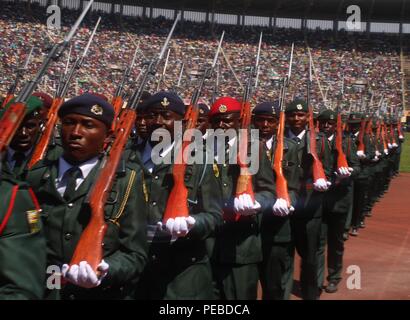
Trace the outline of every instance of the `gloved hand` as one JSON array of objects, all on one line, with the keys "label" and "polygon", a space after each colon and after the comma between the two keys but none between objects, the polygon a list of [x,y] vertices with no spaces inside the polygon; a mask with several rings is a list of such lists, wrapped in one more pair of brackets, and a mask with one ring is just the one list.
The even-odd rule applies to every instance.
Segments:
[{"label": "gloved hand", "polygon": [[353,171],[353,168],[349,167],[340,167],[335,173],[336,177],[341,179],[346,178],[350,176],[352,171]]},{"label": "gloved hand", "polygon": [[[186,217],[176,217],[175,219],[171,218],[170,218],[166,221],[165,228],[172,236],[174,238],[182,237],[186,236],[189,232],[194,226],[196,222],[196,221],[193,216],[190,216]],[[157,223],[157,224],[159,228],[163,228],[162,222],[161,221]]]},{"label": "gloved hand", "polygon": [[390,143],[388,143],[388,149],[392,149],[393,145]]},{"label": "gloved hand", "polygon": [[403,135],[399,135],[399,140],[402,141],[404,140],[404,136]]},{"label": "gloved hand", "polygon": [[315,191],[323,192],[327,191],[331,184],[330,182],[325,180],[326,179],[319,179],[313,183]]},{"label": "gloved hand", "polygon": [[397,143],[393,143],[392,146],[393,148],[397,148],[398,146],[398,144]]},{"label": "gloved hand", "polygon": [[375,156],[372,160],[372,162],[376,162],[379,161],[379,157],[377,156]]},{"label": "gloved hand", "polygon": [[286,200],[282,198],[278,198],[275,202],[272,209],[275,216],[278,216],[283,217],[288,215],[295,210],[293,206],[288,207],[287,201]]},{"label": "gloved hand", "polygon": [[359,158],[359,159],[363,159],[367,157],[366,156],[364,152],[360,150],[358,151],[356,152],[358,153],[356,153]]},{"label": "gloved hand", "polygon": [[382,155],[377,149],[375,152],[376,157],[380,157]]},{"label": "gloved hand", "polygon": [[100,275],[98,276],[91,267],[86,261],[82,261],[77,265],[72,265],[70,268],[68,264],[62,265],[62,274],[64,278],[75,285],[85,288],[91,288],[99,286],[108,273],[109,266],[103,259],[96,269],[100,272]]},{"label": "gloved hand", "polygon": [[385,156],[386,155],[390,154],[389,153],[388,149],[384,149]]},{"label": "gloved hand", "polygon": [[254,215],[260,210],[261,206],[257,201],[253,202],[250,195],[248,194],[243,194],[238,197],[235,197],[234,202],[234,211],[238,214],[246,216],[253,215]]}]

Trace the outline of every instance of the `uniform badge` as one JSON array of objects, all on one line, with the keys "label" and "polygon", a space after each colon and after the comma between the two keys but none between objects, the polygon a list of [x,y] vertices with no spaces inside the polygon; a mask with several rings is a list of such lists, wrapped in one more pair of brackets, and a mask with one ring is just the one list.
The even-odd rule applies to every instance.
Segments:
[{"label": "uniform badge", "polygon": [[220,105],[218,110],[220,111],[218,112],[225,113],[226,112],[228,108],[227,107],[226,105],[221,105],[223,104]]},{"label": "uniform badge", "polygon": [[170,103],[166,97],[165,96],[161,102],[161,105],[165,107],[167,107]]},{"label": "uniform badge", "polygon": [[29,225],[30,231],[30,233],[35,233],[39,231],[40,231],[40,227],[39,214],[41,211],[42,210],[28,210],[30,211],[26,211],[27,219]]},{"label": "uniform badge", "polygon": [[95,106],[92,106],[90,110],[93,114],[98,115],[102,115],[103,113],[103,109],[102,107],[98,105],[93,105]]},{"label": "uniform badge", "polygon": [[334,120],[334,115],[330,115],[329,119],[330,117],[330,120]]},{"label": "uniform badge", "polygon": [[200,114],[204,114],[204,110],[200,109],[199,112]]},{"label": "uniform badge", "polygon": [[296,106],[297,110],[302,110],[303,108],[304,107],[300,104],[299,104]]},{"label": "uniform badge", "polygon": [[218,165],[214,163],[213,166],[213,171],[216,178],[220,177],[219,176],[219,170]]}]

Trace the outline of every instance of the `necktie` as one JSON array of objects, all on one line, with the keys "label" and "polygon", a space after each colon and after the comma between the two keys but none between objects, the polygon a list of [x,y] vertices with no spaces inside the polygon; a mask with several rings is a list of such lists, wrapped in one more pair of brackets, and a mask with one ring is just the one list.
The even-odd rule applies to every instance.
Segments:
[{"label": "necktie", "polygon": [[82,173],[80,169],[77,167],[73,167],[71,168],[65,172],[64,177],[65,178],[67,182],[65,191],[63,197],[66,201],[69,201],[73,196],[75,192],[76,188],[76,180],[81,177]]},{"label": "necktie", "polygon": [[302,140],[298,137],[296,136],[292,138],[295,142],[299,144],[301,141]]},{"label": "necktie", "polygon": [[14,163],[13,172],[17,175],[19,174],[22,168],[25,158],[25,154],[21,152],[15,152],[13,156]]}]

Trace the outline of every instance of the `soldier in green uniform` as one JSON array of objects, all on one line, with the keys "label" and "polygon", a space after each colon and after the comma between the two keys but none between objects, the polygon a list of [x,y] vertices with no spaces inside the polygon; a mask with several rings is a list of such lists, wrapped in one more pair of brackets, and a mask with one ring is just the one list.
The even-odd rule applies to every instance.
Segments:
[{"label": "soldier in green uniform", "polygon": [[[179,132],[174,132],[174,126],[180,125],[185,113],[185,106],[182,100],[175,94],[171,92],[158,92],[144,102],[142,108],[152,120],[150,127],[150,137],[142,153],[142,160],[146,171],[145,180],[147,188],[148,208],[148,226],[147,233],[149,250],[148,255],[148,263],[138,284],[136,292],[136,299],[214,299],[212,280],[211,267],[206,245],[206,241],[215,231],[222,222],[221,209],[221,199],[218,183],[212,172],[212,167],[204,162],[187,165],[185,175],[185,185],[188,191],[187,202],[189,209],[189,216],[172,218],[163,221],[167,203],[173,188],[174,182],[172,173],[174,165],[176,138]],[[157,134],[163,135],[161,139]],[[202,138],[200,144],[202,149]]]},{"label": "soldier in green uniform", "polygon": [[[209,119],[212,129],[219,130],[223,135],[229,130],[236,134],[232,137],[222,136],[223,140],[216,138],[217,153],[214,159],[214,173],[220,184],[219,190],[222,190],[224,224],[217,230],[212,258],[213,262],[213,271],[218,293],[220,299],[237,300],[246,300],[257,299],[258,265],[262,260],[262,256],[260,232],[261,213],[267,210],[272,211],[274,196],[273,174],[265,152],[259,148],[257,158],[259,169],[252,177],[255,202],[248,193],[235,197],[237,181],[240,175],[239,165],[231,162],[237,155],[235,145],[238,141],[236,133],[240,125],[241,103],[230,97],[221,97],[214,102],[209,113]],[[208,138],[215,140],[215,136]],[[250,143],[259,143],[257,140]],[[224,139],[229,137],[229,142]],[[225,153],[225,159],[221,153]]]},{"label": "soldier in green uniform", "polygon": [[[271,210],[267,210],[262,216],[261,229],[263,260],[260,266],[260,277],[262,288],[262,299],[267,300],[280,300],[289,299],[293,282],[293,263],[294,255],[292,254],[291,239],[290,217],[293,207],[288,208],[285,199],[277,199]],[[253,124],[255,129],[259,129],[259,136],[269,160],[273,164],[277,141],[276,134],[279,114],[278,103],[264,102],[256,106],[253,111]],[[284,152],[282,165],[284,174],[287,181],[288,190],[292,206],[296,205],[299,187],[297,146],[295,142],[287,138],[284,138]]]},{"label": "soldier in green uniform", "polygon": [[[318,181],[313,181],[312,165],[313,159],[309,152],[310,146],[310,139],[311,133],[307,127],[309,116],[307,103],[304,100],[296,99],[287,105],[286,110],[286,120],[288,127],[286,133],[286,137],[293,140],[297,143],[298,163],[299,168],[300,188],[298,193],[299,197],[295,206],[295,211],[291,217],[292,249],[296,249],[301,258],[301,274],[300,279],[302,299],[314,300],[318,298],[319,291],[317,278],[318,264],[317,255],[320,237],[320,231],[322,216],[323,192],[328,190],[330,183],[324,179],[318,179]],[[327,178],[331,176],[331,161],[329,145],[325,141],[325,136],[320,133],[316,133],[316,137],[317,153],[322,162]]]},{"label": "soldier in green uniform", "polygon": [[47,297],[51,299],[123,299],[131,296],[135,287],[135,282],[146,263],[146,203],[143,197],[140,166],[129,162],[125,169],[117,172],[113,187],[104,208],[107,227],[103,247],[103,259],[98,267],[99,275],[95,273],[85,260],[76,265],[68,266],[81,235],[89,221],[91,212],[85,199],[97,176],[104,144],[109,143],[114,112],[113,107],[101,98],[90,94],[85,94],[65,102],[59,110],[58,114],[61,120],[61,135],[64,152],[61,157],[50,156],[33,167],[29,173],[27,179],[34,189],[42,208],[42,216],[47,242],[47,265],[59,267],[66,283],[60,290],[56,289],[47,291]]},{"label": "soldier in green uniform", "polygon": [[318,255],[319,262],[318,275],[318,284],[320,288],[323,287],[325,272],[325,252],[327,243],[327,254],[328,284],[325,289],[326,292],[331,293],[336,292],[338,284],[341,280],[342,269],[343,265],[344,241],[343,236],[346,222],[349,212],[352,208],[353,198],[353,179],[360,173],[360,164],[356,154],[356,147],[349,136],[344,136],[342,143],[343,151],[346,156],[349,167],[337,168],[337,162],[336,135],[337,113],[331,110],[326,110],[321,112],[318,118],[320,131],[324,133],[330,146],[332,154],[333,174],[332,185],[329,190],[324,196],[322,224],[321,227],[321,238]]},{"label": "soldier in green uniform", "polygon": [[[16,132],[7,150],[7,153],[3,160],[2,167],[2,174],[17,178],[19,180],[24,180],[24,176],[26,171],[26,167],[30,159],[36,142],[40,133],[42,122],[40,111],[44,105],[39,98],[32,96],[28,99],[25,116],[20,126]],[[7,107],[0,112],[0,118],[2,114],[11,104],[10,102]]]},{"label": "soldier in green uniform", "polygon": [[40,218],[40,207],[34,194],[27,183],[17,181],[9,176],[2,176],[0,182],[0,224],[0,300],[10,299],[14,300],[37,299],[42,299],[44,294],[44,289],[46,265],[46,242]]}]

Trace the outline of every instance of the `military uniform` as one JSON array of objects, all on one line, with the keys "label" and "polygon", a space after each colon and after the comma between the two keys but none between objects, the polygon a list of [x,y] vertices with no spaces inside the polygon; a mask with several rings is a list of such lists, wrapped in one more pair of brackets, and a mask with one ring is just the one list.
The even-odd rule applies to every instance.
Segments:
[{"label": "military uniform", "polygon": [[42,299],[44,292],[46,264],[46,241],[44,236],[43,229],[39,215],[39,206],[34,195],[26,183],[20,182],[8,177],[3,176],[0,185],[1,205],[0,210],[0,300],[11,299]]}]

